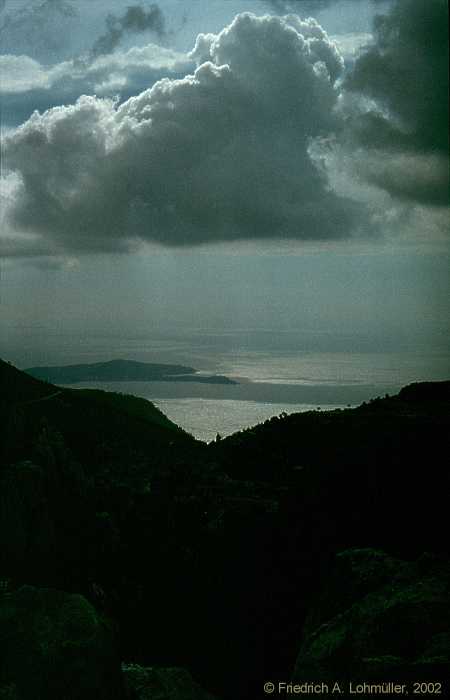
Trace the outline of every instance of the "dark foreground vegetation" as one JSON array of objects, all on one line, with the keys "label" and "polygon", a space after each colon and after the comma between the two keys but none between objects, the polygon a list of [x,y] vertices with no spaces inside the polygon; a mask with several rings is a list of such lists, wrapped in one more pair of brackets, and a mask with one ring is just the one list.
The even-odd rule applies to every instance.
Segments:
[{"label": "dark foreground vegetation", "polygon": [[442,697],[448,691],[450,655],[450,576],[448,531],[450,382],[410,385],[399,393],[350,410],[275,417],[264,424],[206,446],[180,430],[148,401],[99,391],[62,389],[36,379],[0,362],[0,419],[2,428],[0,486],[0,700],[206,700],[251,700],[264,697],[264,682],[315,682],[340,683],[344,698],[349,683],[410,683],[423,681],[442,684]]}]

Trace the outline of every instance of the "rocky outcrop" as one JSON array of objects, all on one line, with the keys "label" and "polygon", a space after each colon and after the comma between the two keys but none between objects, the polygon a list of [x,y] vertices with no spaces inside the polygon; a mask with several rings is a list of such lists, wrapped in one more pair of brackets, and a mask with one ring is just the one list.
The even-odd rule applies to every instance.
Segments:
[{"label": "rocky outcrop", "polygon": [[29,586],[25,586],[14,592],[2,592],[0,599],[0,699],[5,700],[94,700],[123,700],[122,682],[113,631],[107,621],[98,615],[89,602],[83,597],[52,589],[40,589]]},{"label": "rocky outcrop", "polygon": [[122,668],[125,681],[126,696],[127,700],[214,700],[213,696],[202,689],[194,680],[189,672],[185,669],[176,667],[170,668],[162,668],[144,667],[137,665],[124,665]]},{"label": "rocky outcrop", "polygon": [[424,555],[414,563],[403,562],[371,549],[345,551],[338,556],[335,571],[327,585],[318,598],[305,626],[304,639],[295,667],[294,680],[299,683],[306,680],[328,681],[340,679],[357,681],[444,680],[449,676],[450,648],[448,631],[450,627],[450,564],[433,555]]}]

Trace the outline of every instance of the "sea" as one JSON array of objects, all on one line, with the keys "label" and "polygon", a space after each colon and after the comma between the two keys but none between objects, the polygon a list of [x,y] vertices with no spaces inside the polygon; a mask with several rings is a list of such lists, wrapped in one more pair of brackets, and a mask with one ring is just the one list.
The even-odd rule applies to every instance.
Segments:
[{"label": "sea", "polygon": [[[449,357],[447,353],[435,351],[369,352],[336,351],[330,352],[303,350],[258,350],[242,347],[219,349],[214,345],[209,347],[188,345],[181,348],[179,343],[164,343],[157,348],[142,347],[137,340],[130,344],[101,352],[87,352],[81,357],[77,355],[77,362],[92,362],[118,358],[152,362],[176,362],[191,365],[201,374],[223,375],[233,380],[235,384],[209,384],[196,382],[88,382],[75,384],[74,388],[95,388],[135,395],[150,400],[176,424],[199,439],[208,442],[214,440],[218,434],[223,437],[263,422],[273,416],[315,410],[325,411],[356,406],[379,396],[396,394],[405,384],[417,381],[432,381],[448,379],[450,375]],[[76,361],[71,357],[65,364]]]}]

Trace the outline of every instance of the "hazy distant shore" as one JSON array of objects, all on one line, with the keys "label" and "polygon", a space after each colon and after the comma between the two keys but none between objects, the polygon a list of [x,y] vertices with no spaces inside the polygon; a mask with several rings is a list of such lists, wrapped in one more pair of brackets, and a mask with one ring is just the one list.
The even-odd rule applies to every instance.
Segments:
[{"label": "hazy distant shore", "polygon": [[37,366],[23,370],[37,379],[58,384],[76,384],[84,382],[146,382],[150,381],[169,382],[193,382],[209,384],[234,384],[235,382],[227,377],[220,375],[197,374],[195,369],[189,366],[173,364],[150,363],[125,360],[111,360],[111,361],[88,364],[78,364],[62,366]]},{"label": "hazy distant shore", "polygon": [[247,381],[237,384],[218,384],[197,382],[196,377],[192,377],[190,383],[176,379],[169,381],[98,382],[94,381],[63,384],[75,388],[99,388],[110,391],[130,393],[150,399],[202,399],[248,401],[263,403],[309,404],[314,408],[322,405],[355,405],[372,398],[399,390],[396,385],[359,384],[325,385],[297,384]]}]

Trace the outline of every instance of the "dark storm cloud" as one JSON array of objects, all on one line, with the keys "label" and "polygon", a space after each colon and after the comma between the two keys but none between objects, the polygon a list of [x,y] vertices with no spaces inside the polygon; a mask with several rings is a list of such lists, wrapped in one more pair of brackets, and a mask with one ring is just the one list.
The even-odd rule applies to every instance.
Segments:
[{"label": "dark storm cloud", "polygon": [[[351,74],[345,82],[345,89],[372,101],[372,107],[363,109],[349,119],[350,128],[347,134],[358,145],[368,149],[366,174],[368,179],[400,198],[431,204],[448,204],[448,87],[448,5],[446,0],[399,0],[388,15],[376,17],[374,29],[375,43],[357,59]],[[380,152],[395,154],[398,169],[391,168],[389,159],[381,157]]]},{"label": "dark storm cloud", "polygon": [[[308,13],[313,13],[318,12],[333,4],[337,4],[339,0],[264,0],[271,10],[278,14],[286,14],[290,12],[298,12],[303,14]],[[384,2],[384,0],[368,0],[374,4]],[[361,0],[353,0],[356,2],[361,2]]]},{"label": "dark storm cloud", "polygon": [[301,11],[310,12],[314,10],[318,11],[322,9],[333,0],[264,0],[271,10],[278,14],[286,14],[293,11]]},{"label": "dark storm cloud", "polygon": [[56,108],[42,115],[36,114],[4,140],[4,165],[11,173],[6,209],[6,229],[21,233],[20,255],[29,240],[34,249],[47,246],[54,254],[125,249],[138,240],[156,241],[168,246],[240,239],[281,238],[307,240],[328,240],[348,237],[358,221],[358,205],[330,191],[326,178],[309,155],[310,140],[327,133],[336,126],[333,110],[338,96],[333,82],[342,72],[343,62],[335,46],[314,19],[304,22],[297,18],[258,17],[248,13],[240,15],[218,35],[199,35],[192,57],[199,65],[194,74],[179,80],[165,79],[121,105],[94,97],[81,97],[74,106]]},{"label": "dark storm cloud", "polygon": [[397,152],[393,151],[386,159],[386,153],[372,153],[361,169],[361,174],[365,176],[369,182],[387,191],[395,197],[401,200],[408,200],[435,206],[448,206],[449,200],[448,182],[449,182],[448,159],[436,154],[412,152]]},{"label": "dark storm cloud", "polygon": [[124,13],[119,17],[111,13],[106,18],[106,32],[99,37],[92,48],[92,56],[95,57],[112,53],[120,43],[125,34],[131,34],[142,33],[148,31],[152,31],[160,38],[165,35],[165,20],[161,9],[157,4],[153,4],[147,7],[136,5],[127,7]]}]

